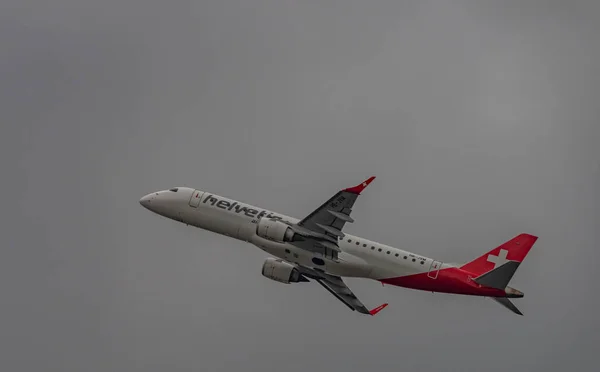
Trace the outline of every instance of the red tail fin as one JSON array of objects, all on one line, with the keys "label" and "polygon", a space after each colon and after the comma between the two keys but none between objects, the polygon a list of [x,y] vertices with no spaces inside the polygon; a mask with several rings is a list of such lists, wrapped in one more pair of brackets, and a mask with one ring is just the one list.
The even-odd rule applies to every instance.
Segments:
[{"label": "red tail fin", "polygon": [[481,275],[499,266],[508,260],[522,262],[538,238],[538,237],[528,234],[521,234],[516,237],[472,261],[462,266],[461,269],[468,271],[476,275]]}]

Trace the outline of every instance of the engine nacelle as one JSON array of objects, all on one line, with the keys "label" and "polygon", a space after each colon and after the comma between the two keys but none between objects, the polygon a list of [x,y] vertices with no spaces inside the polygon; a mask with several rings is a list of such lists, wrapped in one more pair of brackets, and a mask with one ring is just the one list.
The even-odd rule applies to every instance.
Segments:
[{"label": "engine nacelle", "polygon": [[280,242],[287,242],[291,241],[295,233],[292,230],[288,225],[278,220],[273,220],[266,218],[262,218],[258,221],[257,226],[256,233],[259,237],[273,241]]},{"label": "engine nacelle", "polygon": [[279,282],[288,284],[291,283],[304,282],[308,282],[308,279],[301,275],[301,274],[295,266],[279,259],[271,258],[271,257],[266,259],[263,265],[262,270],[262,275],[268,278]]}]

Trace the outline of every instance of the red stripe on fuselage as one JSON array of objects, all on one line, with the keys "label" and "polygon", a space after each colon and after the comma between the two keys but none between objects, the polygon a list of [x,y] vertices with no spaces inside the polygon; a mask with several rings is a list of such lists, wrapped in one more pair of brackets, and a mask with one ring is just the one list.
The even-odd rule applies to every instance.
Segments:
[{"label": "red stripe on fuselage", "polygon": [[482,286],[469,279],[477,276],[456,267],[440,269],[436,278],[429,277],[427,273],[416,274],[392,278],[382,279],[378,280],[383,283],[408,288],[436,292],[479,296],[498,297],[506,297],[506,291]]}]

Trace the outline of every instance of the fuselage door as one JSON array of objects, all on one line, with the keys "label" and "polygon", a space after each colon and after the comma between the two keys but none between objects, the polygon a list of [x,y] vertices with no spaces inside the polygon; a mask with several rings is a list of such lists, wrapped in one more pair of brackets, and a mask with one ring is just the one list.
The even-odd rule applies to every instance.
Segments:
[{"label": "fuselage door", "polygon": [[204,192],[197,190],[195,190],[191,197],[189,201],[189,205],[194,208],[197,208],[204,193]]},{"label": "fuselage door", "polygon": [[431,279],[436,279],[438,275],[439,271],[440,267],[441,269],[442,263],[439,261],[433,261],[431,265],[428,273],[428,277],[433,278]]}]

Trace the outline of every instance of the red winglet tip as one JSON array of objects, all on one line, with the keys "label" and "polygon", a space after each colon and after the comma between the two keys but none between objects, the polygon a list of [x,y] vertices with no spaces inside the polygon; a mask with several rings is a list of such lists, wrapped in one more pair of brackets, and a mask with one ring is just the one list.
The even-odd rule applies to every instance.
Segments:
[{"label": "red winglet tip", "polygon": [[373,176],[356,186],[349,188],[344,189],[344,191],[353,193],[358,194],[359,194],[377,177]]},{"label": "red winglet tip", "polygon": [[382,310],[389,305],[387,304],[389,303],[385,303],[381,305],[371,310],[370,309],[370,314],[373,316],[380,312]]}]

